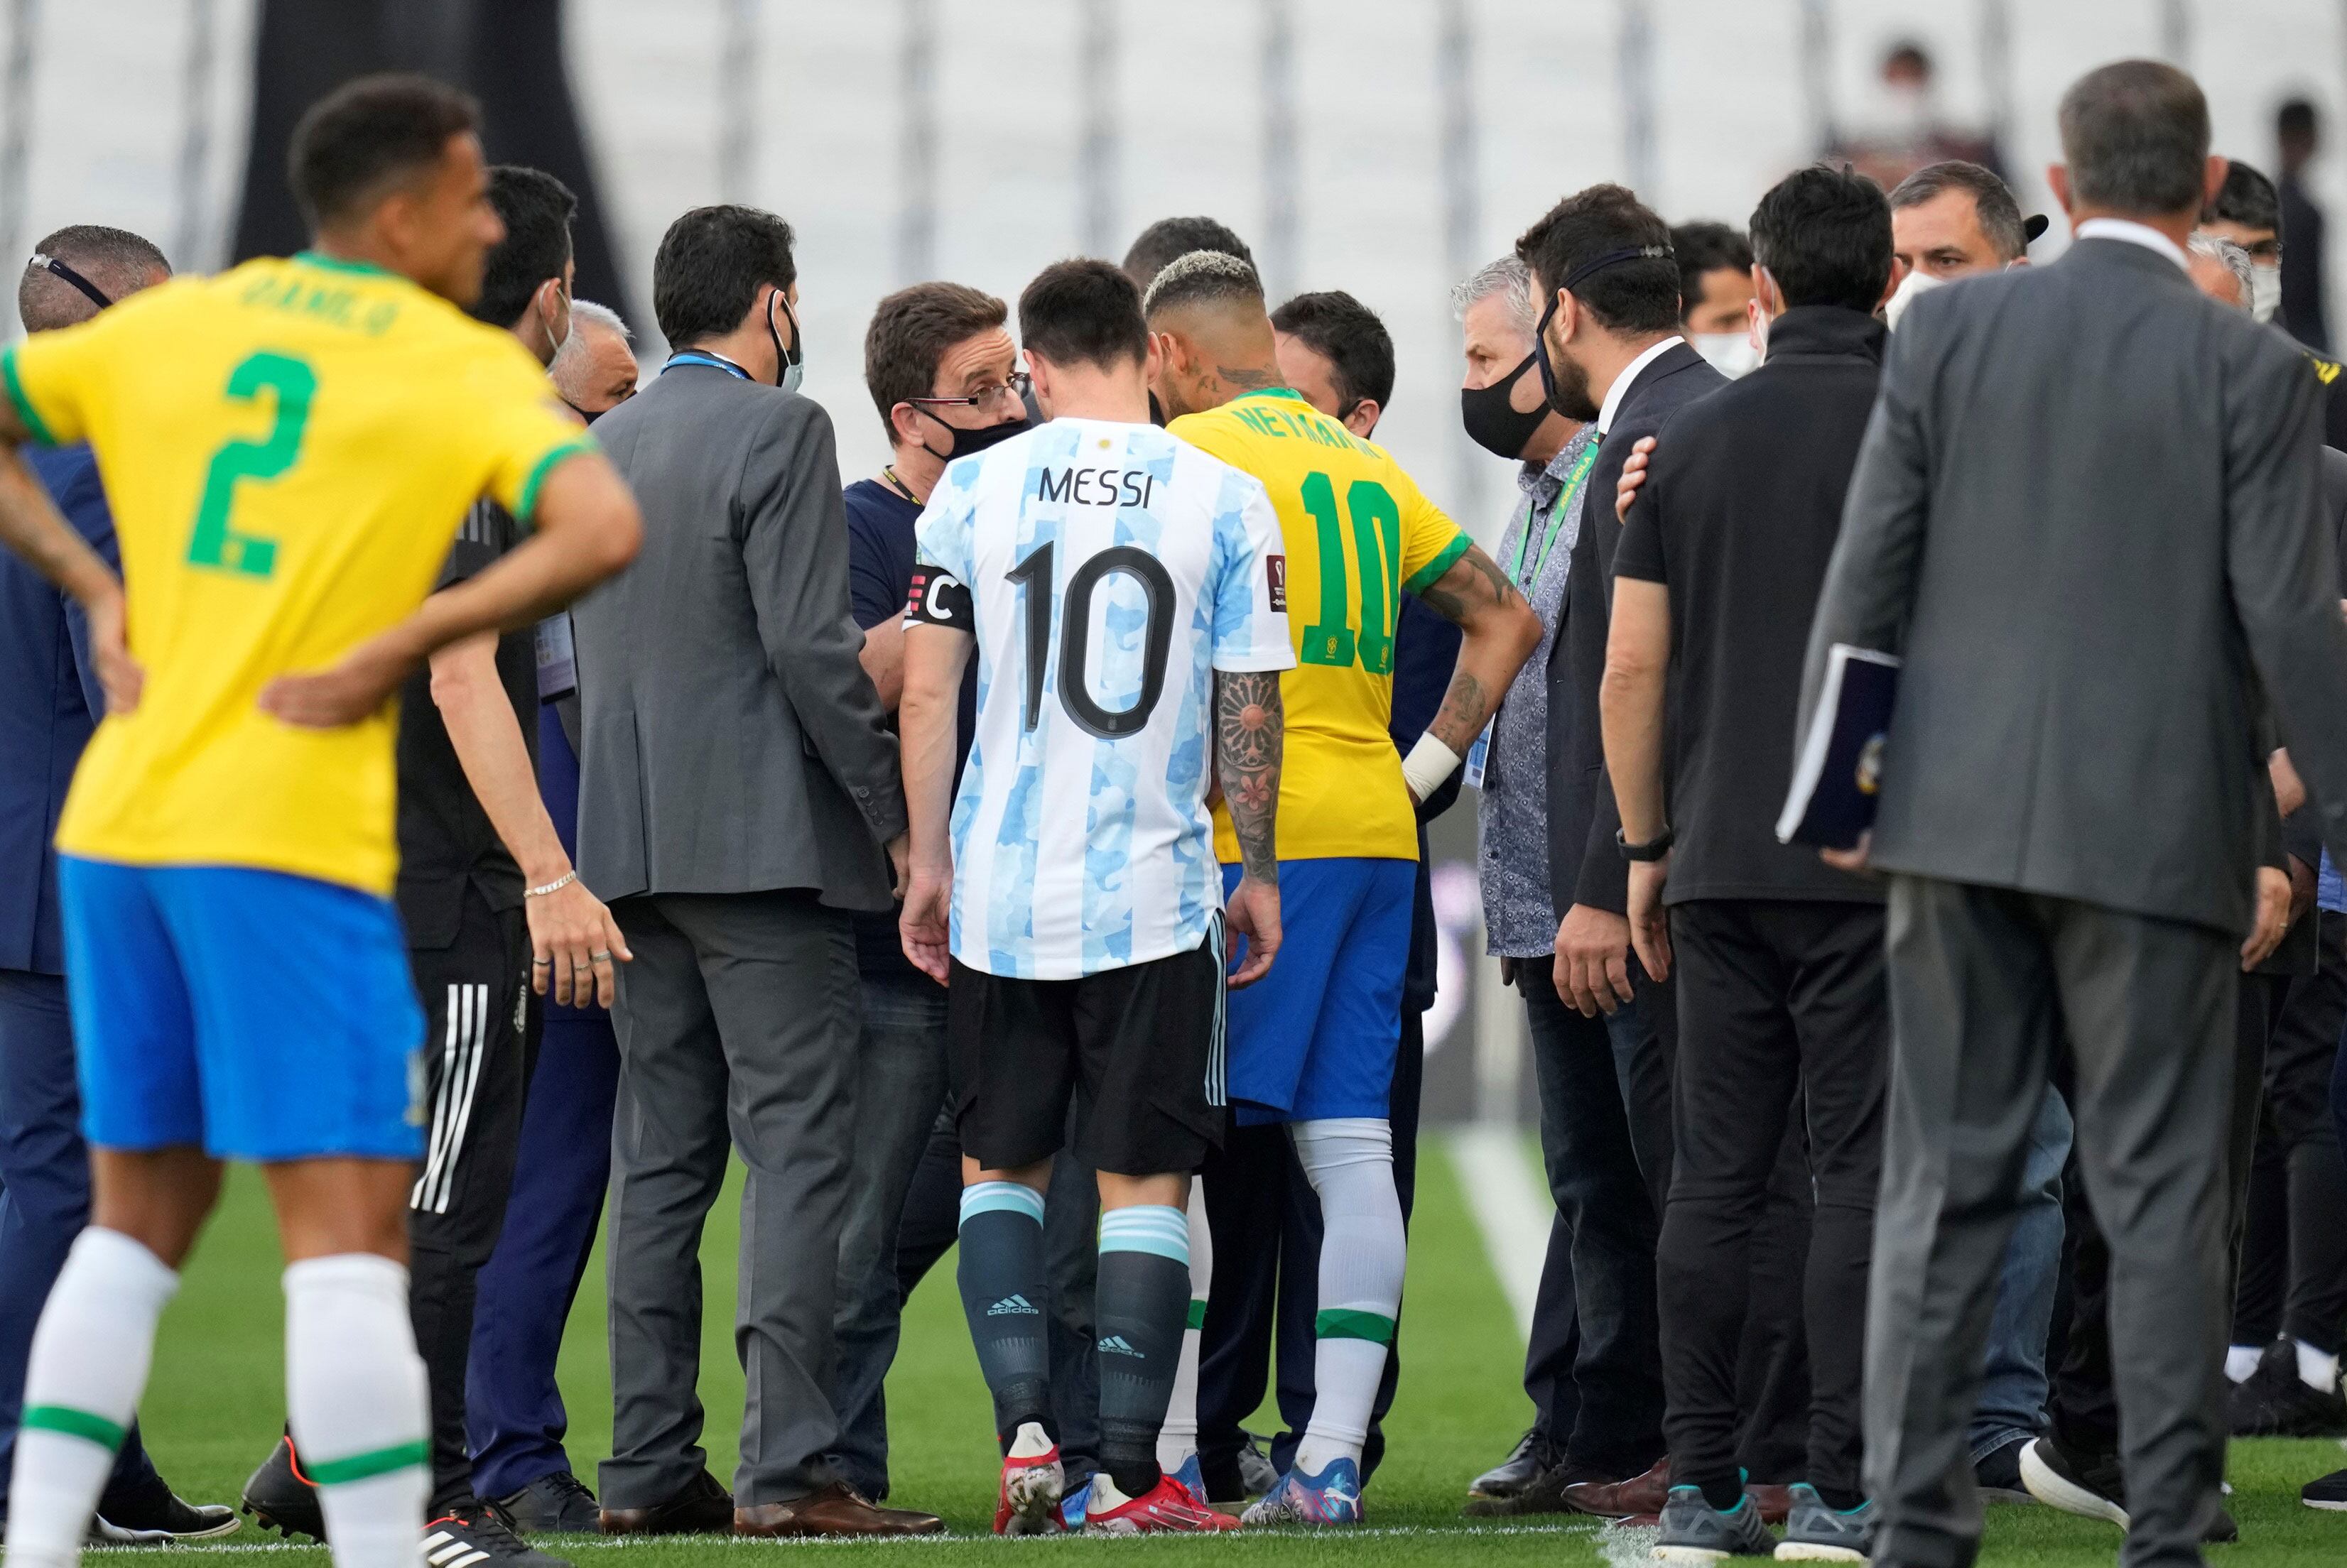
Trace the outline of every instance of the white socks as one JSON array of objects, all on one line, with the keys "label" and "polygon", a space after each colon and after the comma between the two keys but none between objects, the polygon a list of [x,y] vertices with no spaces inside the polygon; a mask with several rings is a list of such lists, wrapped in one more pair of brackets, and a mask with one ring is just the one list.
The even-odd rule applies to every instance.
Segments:
[{"label": "white socks", "polygon": [[6,1534],[7,1559],[13,1568],[63,1568],[77,1562],[86,1532],[147,1381],[158,1319],[179,1286],[178,1276],[145,1246],[118,1232],[90,1227],[77,1236],[42,1313],[31,1347],[25,1389],[23,1426],[15,1446]]},{"label": "white socks", "polygon": [[1198,1450],[1197,1396],[1202,1333],[1213,1272],[1212,1241],[1205,1213],[1202,1181],[1193,1178],[1187,1212],[1191,1297],[1185,1330],[1169,1407],[1157,1442],[1158,1464],[1166,1474],[1175,1474]]},{"label": "white socks", "polygon": [[2257,1370],[2262,1356],[2262,1347],[2251,1345],[2229,1345],[2227,1349],[2224,1365],[2225,1374],[2229,1382],[2236,1384],[2245,1383]]},{"label": "white socks", "polygon": [[2340,1373],[2339,1357],[2321,1350],[2302,1340],[2295,1340],[2294,1345],[2297,1369],[2301,1381],[2313,1389],[2327,1395],[2338,1392]]},{"label": "white socks", "polygon": [[297,1262],[285,1270],[287,1401],[292,1435],[303,1471],[317,1485],[335,1568],[417,1568],[430,1482],[427,1377],[412,1337],[406,1268],[376,1255],[347,1254]]},{"label": "white socks", "polygon": [[1395,1327],[1406,1269],[1406,1241],[1393,1173],[1390,1125],[1382,1117],[1314,1120],[1290,1124],[1291,1140],[1323,1208],[1324,1239],[1319,1258],[1314,1414],[1291,1467],[1298,1477],[1318,1477],[1337,1458],[1358,1462]]}]

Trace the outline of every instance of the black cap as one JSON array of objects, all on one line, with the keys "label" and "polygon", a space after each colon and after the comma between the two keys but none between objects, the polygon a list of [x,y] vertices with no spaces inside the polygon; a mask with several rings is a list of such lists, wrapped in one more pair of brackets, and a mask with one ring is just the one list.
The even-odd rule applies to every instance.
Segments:
[{"label": "black cap", "polygon": [[2045,214],[2033,214],[2024,218],[2022,225],[2025,243],[2033,243],[2042,236],[2050,226],[2050,220]]}]

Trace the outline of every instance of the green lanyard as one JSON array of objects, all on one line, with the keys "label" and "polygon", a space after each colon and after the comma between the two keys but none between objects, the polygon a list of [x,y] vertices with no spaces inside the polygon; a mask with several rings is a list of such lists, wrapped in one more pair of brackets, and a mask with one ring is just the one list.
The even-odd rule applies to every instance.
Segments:
[{"label": "green lanyard", "polygon": [[1523,574],[1524,560],[1533,528],[1533,519],[1528,516],[1525,528],[1520,538],[1512,574],[1522,590],[1529,595],[1538,579],[1561,529],[1563,518],[1575,500],[1596,457],[1600,443],[1593,439],[1569,472],[1550,517],[1539,556],[1535,559],[1530,579]]}]

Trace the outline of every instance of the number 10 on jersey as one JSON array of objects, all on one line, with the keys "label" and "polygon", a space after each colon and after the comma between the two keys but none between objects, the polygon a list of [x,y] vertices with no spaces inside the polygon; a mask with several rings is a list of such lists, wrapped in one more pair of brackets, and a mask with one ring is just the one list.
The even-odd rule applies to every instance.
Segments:
[{"label": "number 10 on jersey", "polygon": [[[1357,664],[1370,674],[1390,674],[1393,668],[1393,627],[1400,587],[1400,522],[1398,506],[1382,483],[1359,479],[1348,486],[1345,500],[1346,518],[1340,518],[1334,486],[1327,474],[1315,470],[1304,479],[1300,491],[1304,508],[1315,524],[1318,548],[1319,589],[1317,619],[1304,628],[1298,656],[1303,663],[1342,668]],[[1358,626],[1352,622],[1350,579],[1357,574],[1360,586],[1360,615]],[[1344,543],[1348,517],[1356,551],[1350,572]]]}]

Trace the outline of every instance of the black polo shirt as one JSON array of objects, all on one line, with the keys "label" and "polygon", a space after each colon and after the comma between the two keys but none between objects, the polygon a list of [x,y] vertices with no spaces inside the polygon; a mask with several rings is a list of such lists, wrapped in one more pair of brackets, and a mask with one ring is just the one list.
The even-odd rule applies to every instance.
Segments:
[{"label": "black polo shirt", "polygon": [[[493,910],[518,908],[525,894],[521,873],[490,823],[461,766],[432,694],[428,664],[414,672],[403,689],[395,753],[398,799],[396,825],[400,863],[396,898],[411,948],[440,948],[455,940],[466,887],[477,888]],[[519,543],[525,531],[505,508],[484,497],[468,511],[435,586],[436,591],[475,576]],[[535,767],[538,722],[535,634],[528,628],[500,635],[495,660]]]},{"label": "black polo shirt", "polygon": [[1744,378],[1678,410],[1661,427],[1646,481],[1624,522],[1613,563],[1617,576],[1667,585],[1672,627],[1665,774],[1668,818],[1676,835],[1665,898],[1791,898],[1881,901],[1878,885],[1827,867],[1810,846],[1779,845],[1773,831],[1788,784],[1806,644],[1863,434],[1874,404],[1887,333],[1869,315],[1832,306],[1789,309],[1772,323],[1766,364]]}]

